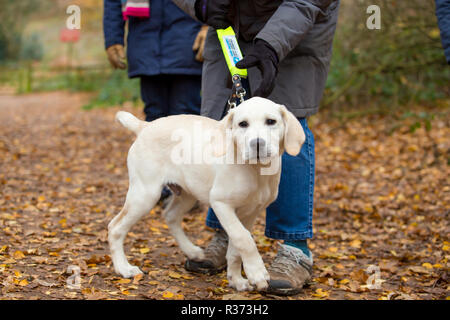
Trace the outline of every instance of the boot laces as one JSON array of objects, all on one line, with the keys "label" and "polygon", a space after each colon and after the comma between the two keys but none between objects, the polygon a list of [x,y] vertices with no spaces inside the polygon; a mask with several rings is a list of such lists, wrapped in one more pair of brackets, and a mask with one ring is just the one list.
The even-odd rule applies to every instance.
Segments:
[{"label": "boot laces", "polygon": [[[298,250],[289,248],[285,245],[281,245],[275,258],[270,268],[272,271],[277,272],[282,274],[291,275],[293,270],[294,270],[306,262],[308,265],[312,264],[311,258],[306,256],[303,252],[298,252]],[[302,261],[303,263],[299,262]]]}]

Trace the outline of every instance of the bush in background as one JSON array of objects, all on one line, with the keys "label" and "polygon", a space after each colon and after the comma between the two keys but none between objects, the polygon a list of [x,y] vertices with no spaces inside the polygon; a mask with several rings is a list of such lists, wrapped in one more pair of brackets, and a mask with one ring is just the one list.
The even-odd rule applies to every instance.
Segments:
[{"label": "bush in background", "polygon": [[[336,109],[344,106],[381,109],[388,112],[398,105],[409,105],[417,103],[432,102],[449,96],[450,70],[446,63],[436,21],[434,0],[411,0],[407,1],[395,0],[355,0],[353,1],[341,1],[341,9],[334,46],[334,52],[323,105]],[[381,30],[368,30],[365,22],[369,16],[366,12],[367,7],[374,4],[381,8]]]},{"label": "bush in background", "polygon": [[139,79],[135,78],[129,80],[126,71],[120,70],[116,70],[111,73],[111,75],[102,85],[96,97],[87,105],[83,107],[86,111],[97,107],[108,107],[121,105],[127,102],[131,102],[136,105],[140,100],[140,90]]},{"label": "bush in background", "polygon": [[30,14],[34,13],[39,9],[45,9],[45,7],[37,0],[18,1],[4,0],[0,0],[0,47],[0,61],[16,60],[20,58],[21,49],[23,40],[22,37],[23,32],[28,21],[27,20]]}]

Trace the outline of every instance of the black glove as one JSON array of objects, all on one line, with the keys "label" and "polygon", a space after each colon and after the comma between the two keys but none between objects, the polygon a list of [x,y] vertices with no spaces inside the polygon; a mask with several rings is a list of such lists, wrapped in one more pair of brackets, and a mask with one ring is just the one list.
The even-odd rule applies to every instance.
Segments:
[{"label": "black glove", "polygon": [[231,0],[196,0],[195,5],[195,14],[198,19],[204,23],[216,29],[224,29],[231,25],[226,16],[230,13]]},{"label": "black glove", "polygon": [[252,96],[268,97],[275,87],[275,80],[278,70],[278,57],[272,46],[262,39],[256,39],[256,40],[253,46],[241,61],[236,63],[236,67],[242,69],[250,68],[256,66],[261,71],[262,77],[261,85],[256,89]]}]

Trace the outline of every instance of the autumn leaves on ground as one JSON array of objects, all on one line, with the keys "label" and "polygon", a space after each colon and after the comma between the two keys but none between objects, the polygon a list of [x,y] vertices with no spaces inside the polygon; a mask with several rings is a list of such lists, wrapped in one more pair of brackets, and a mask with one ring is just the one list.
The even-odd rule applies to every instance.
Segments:
[{"label": "autumn leaves on ground", "polygon": [[[228,287],[225,273],[209,276],[189,273],[183,269],[185,258],[168,232],[159,208],[152,210],[129,234],[126,241],[126,251],[131,262],[141,267],[145,275],[129,280],[114,274],[106,242],[107,224],[120,209],[127,190],[126,154],[134,136],[112,120],[118,108],[83,111],[80,106],[89,99],[85,95],[58,92],[21,96],[2,96],[0,100],[0,298],[8,299],[282,299],[278,297],[254,292],[238,293]],[[448,163],[450,142],[449,116],[442,114],[414,131],[414,117],[368,116],[339,122],[325,112],[311,119],[310,124],[316,136],[317,167],[314,224],[315,237],[309,242],[315,261],[312,283],[301,293],[288,299],[445,299],[449,297],[449,208],[450,192]],[[182,225],[198,245],[205,246],[213,234],[204,224],[205,212],[186,215]],[[266,263],[270,263],[277,250],[277,242],[264,237],[264,219],[262,216],[252,234]],[[68,286],[76,282],[76,270],[80,271],[80,289]],[[135,114],[141,115],[140,110],[124,107]]]}]

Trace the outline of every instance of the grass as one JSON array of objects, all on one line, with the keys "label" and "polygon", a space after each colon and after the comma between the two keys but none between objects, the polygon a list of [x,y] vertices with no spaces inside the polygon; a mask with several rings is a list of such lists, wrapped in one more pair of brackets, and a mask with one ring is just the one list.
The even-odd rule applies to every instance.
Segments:
[{"label": "grass", "polygon": [[127,75],[125,71],[115,70],[117,71],[112,72],[110,76],[102,85],[97,96],[88,104],[83,107],[83,109],[88,110],[99,107],[102,108],[113,106],[121,105],[130,100],[135,106],[140,100],[140,88],[139,79],[128,79]]}]

